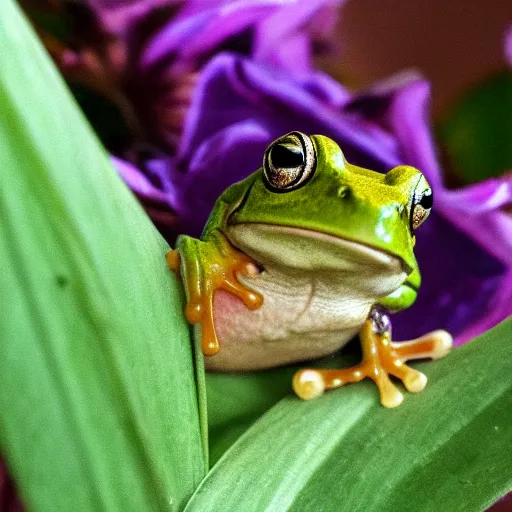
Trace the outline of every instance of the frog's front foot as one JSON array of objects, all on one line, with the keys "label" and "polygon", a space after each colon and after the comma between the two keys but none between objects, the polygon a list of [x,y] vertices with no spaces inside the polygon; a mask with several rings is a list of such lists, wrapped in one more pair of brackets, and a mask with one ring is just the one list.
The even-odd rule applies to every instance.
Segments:
[{"label": "frog's front foot", "polygon": [[395,343],[391,341],[391,332],[389,318],[377,309],[373,309],[369,317],[364,324],[360,333],[363,357],[361,363],[353,367],[344,369],[328,369],[324,370],[306,369],[298,371],[293,378],[293,388],[299,397],[306,400],[320,396],[325,390],[336,388],[348,383],[357,382],[367,377],[372,379],[376,384],[379,390],[382,405],[386,407],[397,407],[403,400],[403,395],[390,380],[389,375],[395,376],[400,379],[409,392],[418,392],[423,390],[427,382],[426,375],[404,364],[407,360],[428,358],[437,359],[446,355],[452,346],[452,337],[448,332],[441,330],[434,331],[412,341]]},{"label": "frog's front foot", "polygon": [[255,274],[259,271],[253,260],[243,253],[232,247],[227,241],[221,239],[214,241],[202,241],[189,237],[183,236],[178,239],[178,249],[169,251],[166,255],[168,266],[181,277],[187,294],[187,303],[185,309],[185,316],[190,324],[200,323],[201,327],[201,342],[203,354],[207,356],[215,355],[220,349],[215,327],[213,305],[213,300],[216,290],[223,289],[239,297],[244,303],[248,309],[257,309],[262,305],[263,299],[261,295],[243,285],[237,278],[238,273],[249,275]]}]

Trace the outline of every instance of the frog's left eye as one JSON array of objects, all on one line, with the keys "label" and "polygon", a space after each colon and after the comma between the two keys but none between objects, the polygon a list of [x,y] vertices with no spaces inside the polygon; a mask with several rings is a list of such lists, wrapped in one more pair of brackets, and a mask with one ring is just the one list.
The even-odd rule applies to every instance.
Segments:
[{"label": "frog's left eye", "polygon": [[422,176],[415,190],[412,201],[411,210],[411,226],[413,231],[423,224],[430,214],[433,203],[433,193],[425,178]]},{"label": "frog's left eye", "polygon": [[292,132],[273,142],[267,149],[264,156],[263,167],[263,172],[266,184],[272,190],[278,192],[284,192],[296,189],[305,184],[313,175],[316,165],[316,157],[313,143],[308,136],[300,132]]}]

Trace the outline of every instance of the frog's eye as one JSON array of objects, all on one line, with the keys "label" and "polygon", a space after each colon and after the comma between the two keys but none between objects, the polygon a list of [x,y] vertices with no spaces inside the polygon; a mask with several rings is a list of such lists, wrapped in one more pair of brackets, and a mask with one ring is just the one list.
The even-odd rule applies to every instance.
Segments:
[{"label": "frog's eye", "polygon": [[316,157],[313,143],[308,136],[299,132],[292,132],[273,142],[267,149],[264,156],[263,167],[263,171],[265,182],[270,189],[277,192],[284,192],[296,189],[305,184],[313,175],[316,165]]},{"label": "frog's eye", "polygon": [[411,226],[413,231],[423,224],[429,215],[433,204],[433,193],[425,178],[422,176],[415,190],[412,201],[411,210]]}]

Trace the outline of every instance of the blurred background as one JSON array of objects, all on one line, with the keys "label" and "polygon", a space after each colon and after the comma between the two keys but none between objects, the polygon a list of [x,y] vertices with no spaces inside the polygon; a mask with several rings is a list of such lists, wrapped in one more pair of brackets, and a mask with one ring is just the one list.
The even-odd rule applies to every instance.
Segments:
[{"label": "blurred background", "polygon": [[[512,43],[506,41],[512,25],[512,6],[508,0],[455,2],[390,0],[384,7],[376,0],[325,0],[311,2],[310,15],[303,19],[311,44],[315,67],[326,72],[350,90],[360,91],[390,77],[412,71],[420,73],[431,85],[430,104],[439,144],[438,148],[448,186],[455,186],[502,174],[512,168],[512,80],[511,75]],[[144,30],[155,30],[166,23],[224,5],[239,5],[244,3],[222,0],[188,1],[172,0],[21,0],[21,4],[35,25],[103,142],[114,153],[120,153],[128,134],[140,120],[141,110],[130,97],[120,100],[120,95],[113,94],[105,68],[99,72],[96,61],[82,62],[79,69],[68,61],[72,58],[62,52],[71,49],[79,52],[92,47],[96,53],[108,50],[109,55],[123,53],[127,38],[134,25],[133,20],[146,18]],[[248,33],[253,27],[249,24],[233,28],[202,56],[203,61],[222,51],[251,53]],[[249,1],[246,5],[266,3]],[[316,19],[320,16],[324,17],[319,24]],[[179,45],[187,47],[184,39]]]},{"label": "blurred background", "polygon": [[[323,16],[331,20],[311,30],[315,65],[353,91],[364,89],[391,76],[413,70],[424,76],[432,86],[431,109],[442,142],[441,151],[449,184],[462,184],[499,174],[512,167],[512,82],[510,69],[512,64],[512,43],[506,41],[512,26],[512,6],[509,0],[456,2],[391,0],[384,6],[378,0],[325,0],[312,2],[330,13]],[[168,21],[180,16],[180,10],[191,6],[191,11],[206,10],[210,7],[241,3],[224,0],[139,0],[20,0],[21,5],[32,20],[55,58],[60,52],[60,43],[75,48],[98,43],[99,25],[93,24],[93,15],[111,37],[124,36],[130,20],[152,6],[165,12]],[[106,145],[114,150],[125,133],[126,116],[117,126],[110,115],[116,107],[103,103],[108,94],[102,94],[101,77],[91,75],[87,78],[61,67],[76,96]],[[240,50],[243,45],[239,41],[230,46],[234,39],[240,39],[244,30],[235,31],[211,51]],[[470,138],[474,148],[472,157],[465,155],[455,142],[461,133]],[[109,116],[110,129],[101,125]],[[487,169],[482,169],[482,159]]]},{"label": "blurred background", "polygon": [[384,5],[376,0],[348,0],[344,6],[336,30],[336,36],[341,45],[336,55],[321,63],[332,75],[340,79],[351,79],[356,86],[364,86],[407,68],[418,68],[432,84],[432,104],[434,113],[438,118],[462,95],[482,82],[502,72],[506,64],[504,45],[505,36],[512,19],[512,4],[505,0],[487,2],[483,0],[470,0],[466,2],[435,0],[406,2],[402,0],[391,0]]}]

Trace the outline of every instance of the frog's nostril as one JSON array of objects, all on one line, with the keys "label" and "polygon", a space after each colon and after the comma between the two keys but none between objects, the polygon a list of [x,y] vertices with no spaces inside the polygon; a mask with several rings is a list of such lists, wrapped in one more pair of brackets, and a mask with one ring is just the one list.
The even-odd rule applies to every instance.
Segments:
[{"label": "frog's nostril", "polygon": [[338,189],[337,194],[337,196],[341,199],[348,197],[350,193],[350,189],[349,187],[345,185],[341,185]]}]

